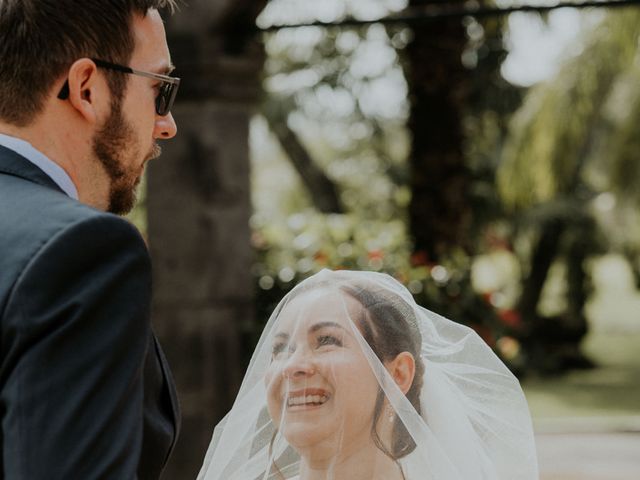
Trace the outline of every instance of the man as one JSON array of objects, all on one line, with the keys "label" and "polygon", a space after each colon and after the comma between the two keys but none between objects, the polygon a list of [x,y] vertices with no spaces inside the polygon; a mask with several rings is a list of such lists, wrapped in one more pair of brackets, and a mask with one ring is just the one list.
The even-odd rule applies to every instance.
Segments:
[{"label": "man", "polygon": [[147,161],[160,154],[155,140],[172,138],[177,128],[169,111],[180,80],[167,76],[172,68],[159,8],[174,7],[174,0],[0,0],[0,394],[1,436],[0,477],[8,480],[71,479],[158,479],[175,442],[179,425],[174,387],[164,357],[150,328],[149,317],[151,275],[149,257],[141,236],[131,224],[117,216],[133,208],[136,188]]}]

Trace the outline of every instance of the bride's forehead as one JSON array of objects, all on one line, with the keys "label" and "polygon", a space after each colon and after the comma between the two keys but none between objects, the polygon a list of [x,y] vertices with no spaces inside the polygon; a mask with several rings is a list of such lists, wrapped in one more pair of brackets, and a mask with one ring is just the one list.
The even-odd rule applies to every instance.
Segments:
[{"label": "bride's forehead", "polygon": [[362,307],[357,301],[350,296],[336,289],[326,288],[320,288],[303,292],[290,299],[282,309],[278,316],[277,323],[280,328],[297,328],[304,325],[309,326],[313,323],[330,319],[334,322],[345,323],[356,319],[353,318]]}]

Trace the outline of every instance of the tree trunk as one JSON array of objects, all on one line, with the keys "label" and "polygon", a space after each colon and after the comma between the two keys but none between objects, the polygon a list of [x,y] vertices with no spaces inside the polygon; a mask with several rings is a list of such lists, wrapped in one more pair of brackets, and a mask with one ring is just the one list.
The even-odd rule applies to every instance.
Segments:
[{"label": "tree trunk", "polygon": [[329,179],[321,168],[315,163],[297,135],[287,124],[287,112],[278,111],[276,107],[264,108],[263,113],[269,125],[270,129],[279,141],[281,147],[288,157],[308,191],[315,206],[321,213],[344,213],[335,184]]},{"label": "tree trunk", "polygon": [[[529,358],[529,367],[537,371],[553,373],[573,368],[589,368],[594,365],[580,350],[580,343],[588,328],[584,310],[588,294],[589,277],[584,264],[592,249],[592,238],[594,234],[595,224],[590,217],[578,218],[555,217],[542,223],[540,237],[535,247],[531,260],[531,269],[523,284],[523,289],[518,306],[525,325],[523,343]],[[558,256],[564,256],[567,268],[567,308],[561,315],[548,317],[542,316],[536,311],[545,281],[552,263]],[[561,243],[565,244],[561,249]]]},{"label": "tree trunk", "polygon": [[[466,231],[470,218],[470,209],[467,199],[469,180],[463,153],[463,110],[469,93],[470,73],[462,64],[461,57],[467,42],[466,32],[459,18],[430,23],[414,29],[414,38],[407,48],[408,63],[407,72],[411,103],[411,112],[408,124],[413,136],[410,163],[412,198],[409,209],[410,225],[415,251],[425,252],[430,261],[436,261],[453,246],[466,244]],[[411,0],[410,7],[417,7],[436,2],[421,0]]]},{"label": "tree trunk", "polygon": [[178,136],[165,144],[163,157],[150,164],[148,180],[148,233],[154,268],[154,299],[152,311],[154,325],[174,373],[183,415],[182,432],[163,479],[195,478],[201,465],[215,425],[231,407],[242,378],[241,334],[252,321],[253,282],[250,272],[252,261],[249,226],[250,204],[248,135],[249,123],[260,93],[260,74],[263,64],[262,48],[252,30],[260,2],[221,1],[213,2],[195,0],[168,21],[168,38],[178,76],[183,78],[173,113],[178,126]]},{"label": "tree trunk", "polygon": [[559,246],[561,237],[566,228],[565,222],[561,219],[557,218],[553,218],[543,222],[540,228],[541,232],[531,257],[530,266],[530,270],[523,283],[523,289],[518,304],[518,310],[521,314],[527,328],[530,332],[536,320],[537,307],[547,275],[553,261],[558,253]]}]

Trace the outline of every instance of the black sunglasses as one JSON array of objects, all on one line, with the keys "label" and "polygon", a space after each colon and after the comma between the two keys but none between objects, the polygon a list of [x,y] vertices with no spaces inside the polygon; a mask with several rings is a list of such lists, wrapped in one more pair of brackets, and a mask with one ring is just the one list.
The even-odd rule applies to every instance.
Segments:
[{"label": "black sunglasses", "polygon": [[[176,96],[180,82],[180,78],[159,74],[137,70],[132,68],[120,65],[97,59],[91,59],[98,67],[108,69],[125,73],[137,75],[161,81],[162,83],[155,101],[155,105],[156,113],[160,116],[166,116],[170,111]],[[65,100],[69,97],[69,85],[67,80],[58,94],[58,99]]]}]

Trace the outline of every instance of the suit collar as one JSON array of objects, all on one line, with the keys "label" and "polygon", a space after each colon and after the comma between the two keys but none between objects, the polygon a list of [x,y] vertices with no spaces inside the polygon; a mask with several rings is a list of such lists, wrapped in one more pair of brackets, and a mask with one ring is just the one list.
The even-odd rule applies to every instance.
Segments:
[{"label": "suit collar", "polygon": [[18,177],[38,184],[46,187],[53,188],[64,193],[64,191],[44,172],[30,161],[12,150],[0,145],[0,174],[6,174]]}]

